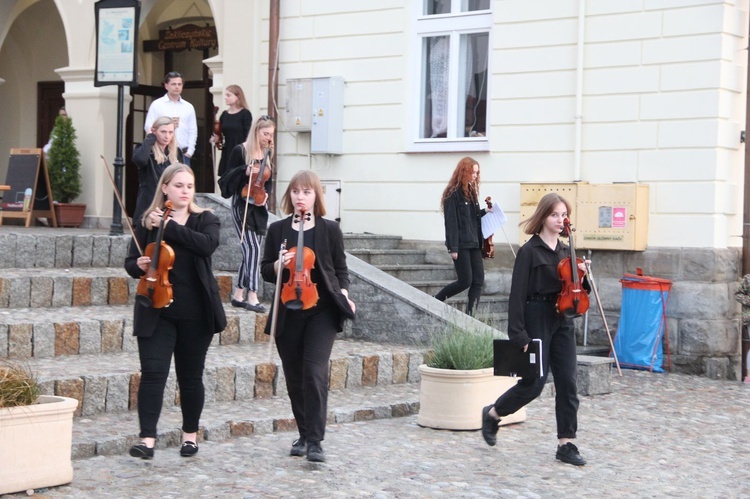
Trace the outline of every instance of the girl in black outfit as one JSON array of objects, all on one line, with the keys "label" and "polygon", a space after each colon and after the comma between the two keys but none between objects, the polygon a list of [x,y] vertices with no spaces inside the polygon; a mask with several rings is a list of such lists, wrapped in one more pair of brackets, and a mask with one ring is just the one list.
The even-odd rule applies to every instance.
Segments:
[{"label": "girl in black outfit", "polygon": [[[291,310],[281,302],[278,311],[276,342],[286,380],[287,388],[300,437],[292,443],[291,456],[307,456],[308,461],[323,462],[325,458],[320,442],[324,439],[327,409],[329,361],[336,333],[342,331],[344,318],[354,318],[355,305],[348,297],[349,279],[342,233],[337,222],[322,218],[326,213],[321,183],[316,174],[310,171],[300,171],[292,177],[280,205],[282,212],[298,215],[302,212],[310,213],[310,219],[304,221],[304,246],[312,249],[315,255],[314,267],[311,272],[311,280],[316,283],[319,299],[315,305],[305,310]],[[289,279],[290,271],[284,267],[294,263],[299,231],[299,218],[290,216],[269,226],[261,269],[264,281],[276,282],[280,264],[283,271],[282,279],[285,284]],[[279,258],[282,241],[287,241],[287,248]],[[271,320],[267,320],[266,333],[270,334]]]},{"label": "girl in black outfit", "polygon": [[[141,369],[141,379],[138,394],[138,409],[141,443],[130,448],[130,456],[149,459],[153,457],[159,416],[161,411],[164,391],[173,354],[183,416],[181,456],[191,456],[198,452],[197,433],[204,400],[203,370],[207,351],[214,334],[222,331],[227,324],[217,282],[212,272],[211,256],[219,244],[220,223],[217,215],[194,204],[194,175],[191,169],[182,163],[168,166],[159,180],[159,188],[144,217],[145,225],[136,225],[135,234],[142,248],[155,240],[167,200],[173,203],[172,215],[165,220],[163,239],[174,251],[173,269],[168,272],[168,280],[172,284],[173,302],[167,307],[159,309],[144,305],[140,294],[136,299],[133,334],[138,337],[138,346]],[[132,278],[140,278],[149,270],[151,258],[140,255],[136,244],[132,241],[124,267]]]},{"label": "girl in black outfit", "polygon": [[141,225],[144,212],[156,191],[159,178],[168,166],[172,164],[181,163],[183,159],[182,153],[178,147],[174,133],[175,127],[171,117],[160,117],[152,124],[151,131],[145,138],[134,150],[132,160],[138,169],[138,177],[139,185],[135,208],[133,212],[133,219],[134,225]]},{"label": "girl in black outfit", "polygon": [[[238,145],[231,151],[226,172],[219,182],[223,198],[232,197],[232,215],[234,227],[241,242],[242,259],[238,271],[237,282],[231,302],[233,306],[243,308],[258,313],[267,312],[258,299],[261,239],[267,232],[268,214],[266,202],[272,188],[271,161],[275,124],[271,117],[263,115],[259,119],[251,129],[245,142]],[[259,173],[264,157],[266,162],[264,171],[269,171],[268,180],[264,183],[265,197],[261,204],[256,205],[252,197],[247,202],[241,191],[251,183],[252,175]]]},{"label": "girl in black outfit", "polygon": [[448,184],[443,193],[441,201],[445,222],[446,246],[453,260],[458,280],[449,284],[436,294],[435,298],[442,301],[469,288],[466,313],[472,316],[479,301],[484,281],[482,250],[483,239],[481,228],[481,217],[486,214],[486,210],[480,208],[478,200],[479,184],[479,165],[473,158],[465,157],[459,161]]},{"label": "girl in black outfit", "polygon": [[[542,377],[524,378],[482,411],[482,434],[488,445],[495,446],[499,418],[515,412],[536,398],[542,392],[550,369],[554,379],[558,445],[556,458],[566,463],[580,466],[587,463],[571,440],[576,437],[579,402],[576,383],[577,369],[575,332],[572,319],[556,312],[556,301],[562,287],[557,268],[559,262],[570,255],[569,247],[558,240],[564,219],[570,215],[570,208],[567,202],[556,193],[549,193],[541,199],[533,215],[525,223],[525,232],[534,236],[519,249],[513,270],[508,315],[508,336],[521,349],[526,350],[531,339],[542,339],[542,365],[549,366]],[[588,282],[584,279],[583,286],[588,290]],[[578,265],[585,272],[585,262]]]},{"label": "girl in black outfit", "polygon": [[218,144],[219,138],[217,135],[213,135],[211,141],[215,144],[219,145],[223,152],[219,163],[218,172],[219,177],[223,175],[227,172],[229,156],[236,146],[246,140],[251,128],[252,122],[252,115],[248,108],[244,93],[240,86],[236,85],[230,85],[226,87],[224,95],[225,99],[225,103],[228,107],[221,115],[219,119],[223,140],[222,144]]}]

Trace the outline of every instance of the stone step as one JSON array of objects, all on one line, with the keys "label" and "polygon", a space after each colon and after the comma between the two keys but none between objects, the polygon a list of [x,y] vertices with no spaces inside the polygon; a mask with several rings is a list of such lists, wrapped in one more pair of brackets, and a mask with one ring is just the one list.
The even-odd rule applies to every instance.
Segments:
[{"label": "stone step", "polygon": [[[89,306],[27,309],[11,309],[0,311],[0,358],[7,357],[14,359],[47,358],[85,354],[137,352],[137,341],[132,335],[133,305],[96,305]],[[267,318],[267,314],[257,314],[225,304],[224,308],[227,316],[227,328],[219,335],[214,336],[214,344],[234,344],[265,340],[263,332]]]},{"label": "stone step", "polygon": [[349,253],[372,265],[378,266],[383,265],[408,265],[425,264],[425,250],[409,250],[407,249],[381,250],[354,249],[356,250],[349,250]]},{"label": "stone step", "polygon": [[359,249],[398,249],[400,243],[402,239],[400,236],[384,235],[365,233],[344,233],[344,246],[347,251]]},{"label": "stone step", "polygon": [[[25,363],[38,379],[43,394],[72,397],[80,401],[75,415],[89,416],[105,412],[124,412],[136,408],[137,390],[140,379],[138,353],[129,351],[117,353],[28,359]],[[278,354],[274,351],[272,356],[267,341],[243,344],[211,346],[207,356],[204,377],[206,402],[225,401],[286,396],[286,388]],[[331,390],[342,390],[364,386],[416,383],[419,379],[418,366],[423,362],[425,350],[405,346],[389,345],[346,339],[335,341],[330,363],[329,386]],[[172,366],[164,396],[165,406],[179,405],[179,394]]]},{"label": "stone step", "polygon": [[[206,402],[200,421],[199,442],[203,440],[220,441],[235,437],[282,432],[288,432],[288,445],[297,437],[296,425],[288,398],[284,395],[262,399]],[[330,391],[328,401],[328,424],[364,421],[407,416],[419,413],[419,384],[415,383],[355,387]],[[138,443],[138,418],[136,412],[104,413],[89,417],[74,417],[72,455],[74,459],[86,458],[98,455],[126,455],[130,446]],[[160,418],[156,452],[175,452],[181,441],[181,428],[182,418],[179,406],[164,406]]]},{"label": "stone step", "polygon": [[131,236],[109,236],[108,231],[100,229],[63,229],[6,227],[0,234],[0,268],[39,268],[122,267],[130,242]]},{"label": "stone step", "polygon": [[442,280],[451,279],[455,280],[456,273],[453,265],[437,265],[433,264],[417,265],[377,265],[379,269],[405,282],[418,281]]},{"label": "stone step", "polygon": [[[67,268],[51,268],[42,270],[38,268],[10,268],[3,271],[0,280],[0,309],[36,308],[98,305],[117,305],[133,303],[136,295],[139,280],[131,278],[121,267]],[[223,301],[228,301],[232,290],[234,274],[230,272],[214,271],[219,284]]]}]

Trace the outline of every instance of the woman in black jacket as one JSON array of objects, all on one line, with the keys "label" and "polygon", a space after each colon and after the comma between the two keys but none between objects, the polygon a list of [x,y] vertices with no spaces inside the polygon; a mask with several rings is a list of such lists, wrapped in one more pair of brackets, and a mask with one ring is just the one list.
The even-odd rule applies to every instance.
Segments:
[{"label": "woman in black jacket", "polygon": [[132,160],[138,169],[138,180],[139,184],[135,208],[132,213],[134,225],[141,225],[143,213],[151,201],[157,188],[159,178],[169,165],[182,162],[182,153],[178,148],[175,136],[175,126],[171,117],[162,116],[158,118],[151,127],[151,131],[139,145],[134,149]]},{"label": "woman in black jacket", "polygon": [[[187,457],[197,453],[197,433],[204,402],[203,370],[207,351],[214,334],[222,331],[226,326],[226,320],[217,282],[212,272],[211,256],[219,244],[220,223],[217,215],[194,204],[195,187],[193,171],[183,163],[168,166],[159,180],[159,188],[146,212],[144,223],[136,226],[135,235],[142,249],[155,240],[165,209],[165,201],[173,202],[171,216],[164,220],[163,241],[171,247],[174,253],[174,262],[167,278],[172,286],[173,302],[166,308],[154,308],[147,297],[139,294],[135,303],[133,334],[138,337],[138,347],[141,370],[141,378],[138,394],[138,408],[141,443],[130,448],[130,456],[148,459],[153,458],[158,422],[162,406],[163,395],[173,354],[183,418],[181,455]],[[132,278],[141,278],[149,270],[151,258],[141,254],[133,240],[124,267]]]},{"label": "woman in black jacket", "polygon": [[[292,443],[291,456],[307,456],[308,461],[323,462],[325,458],[320,442],[324,439],[327,410],[329,360],[337,332],[342,331],[344,318],[354,318],[355,305],[348,297],[349,279],[342,233],[337,222],[322,218],[326,214],[322,186],[315,172],[301,171],[293,176],[280,203],[283,212],[295,215],[271,224],[268,230],[260,272],[266,282],[276,282],[280,264],[284,284],[289,281],[290,272],[286,266],[295,267],[295,255],[302,222],[304,247],[312,250],[315,256],[314,266],[310,271],[310,279],[317,287],[318,301],[308,300],[301,310],[295,310],[291,303],[280,303],[275,334],[276,343],[286,380],[287,388],[300,437]],[[270,333],[271,318],[266,325],[266,333]],[[284,240],[288,249],[280,250]],[[307,214],[301,222],[301,213]]]},{"label": "woman in black jacket", "polygon": [[481,217],[486,214],[486,210],[480,208],[478,198],[480,178],[479,165],[473,158],[467,157],[460,160],[441,198],[441,207],[444,213],[446,239],[445,244],[453,260],[458,280],[447,285],[434,296],[439,300],[443,301],[469,288],[466,313],[472,316],[479,301],[484,281],[482,250],[483,239],[481,228]]}]

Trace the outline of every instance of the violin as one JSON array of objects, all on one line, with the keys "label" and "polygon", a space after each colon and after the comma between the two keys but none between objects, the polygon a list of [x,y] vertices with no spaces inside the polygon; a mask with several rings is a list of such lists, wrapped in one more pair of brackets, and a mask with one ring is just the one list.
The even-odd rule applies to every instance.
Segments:
[{"label": "violin", "polygon": [[152,259],[147,273],[141,277],[137,290],[137,295],[146,298],[153,308],[166,308],[173,302],[172,286],[168,278],[168,271],[172,269],[175,257],[174,251],[168,244],[163,241],[163,234],[165,221],[173,209],[172,201],[165,201],[164,214],[158,230],[155,242],[150,243],[146,246],[144,254]]},{"label": "violin", "polygon": [[582,280],[585,273],[577,266],[584,261],[576,257],[574,243],[573,231],[569,219],[565,218],[563,222],[563,228],[562,235],[569,237],[570,256],[561,260],[558,265],[558,274],[562,282],[562,289],[556,302],[556,309],[558,313],[567,317],[576,317],[585,313],[589,307],[589,298],[587,293],[582,286]]},{"label": "violin", "polygon": [[255,205],[262,205],[264,202],[266,193],[265,188],[265,183],[271,176],[271,169],[268,163],[268,159],[271,153],[271,149],[269,148],[265,150],[263,161],[262,159],[258,173],[252,172],[249,183],[243,187],[241,194],[242,198],[248,199],[248,195],[252,199]]},{"label": "violin", "polygon": [[[487,239],[483,239],[483,243],[482,254],[483,258],[488,259],[494,258],[495,251],[494,246],[492,239],[492,234]],[[487,196],[485,200],[488,209],[492,209],[491,197]]]},{"label": "violin", "polygon": [[287,265],[290,271],[289,280],[283,285],[281,293],[281,301],[289,310],[308,310],[317,304],[319,297],[316,284],[312,282],[310,274],[315,262],[316,257],[314,251],[304,245],[304,221],[312,219],[310,213],[303,212],[294,215],[295,221],[299,221],[299,231],[297,248],[289,250],[294,255]]},{"label": "violin", "polygon": [[218,106],[214,106],[214,117],[213,134],[217,136],[216,141],[214,145],[218,150],[222,150],[223,146],[223,139],[221,125],[220,121],[217,117],[217,115],[219,108]]}]

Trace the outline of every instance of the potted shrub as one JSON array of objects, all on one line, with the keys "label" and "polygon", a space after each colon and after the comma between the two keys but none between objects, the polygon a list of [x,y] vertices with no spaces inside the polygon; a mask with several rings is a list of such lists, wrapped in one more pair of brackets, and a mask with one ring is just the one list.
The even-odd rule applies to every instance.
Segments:
[{"label": "potted shrub", "polygon": [[82,181],[80,173],[80,155],[75,143],[76,139],[76,133],[71,118],[66,116],[57,116],[53,130],[50,148],[47,154],[47,163],[58,226],[65,227],[77,227],[82,224],[86,208],[86,204],[73,204],[72,201],[79,196],[82,190]]},{"label": "potted shrub", "polygon": [[37,381],[27,368],[20,364],[3,360],[0,364],[0,441],[2,445],[2,464],[0,468],[0,495],[4,494],[69,483],[73,476],[71,457],[72,445],[72,418],[79,401],[72,398],[40,395]]},{"label": "potted shrub", "polygon": [[[518,378],[493,376],[493,341],[495,337],[492,331],[474,332],[451,325],[446,331],[433,337],[431,343],[431,350],[426,357],[425,364],[418,366],[421,378],[420,393],[420,408],[416,423],[422,426],[439,429],[466,430],[476,430],[481,428],[481,409],[517,383]],[[526,417],[525,407],[501,420],[502,425],[524,421]]]}]

